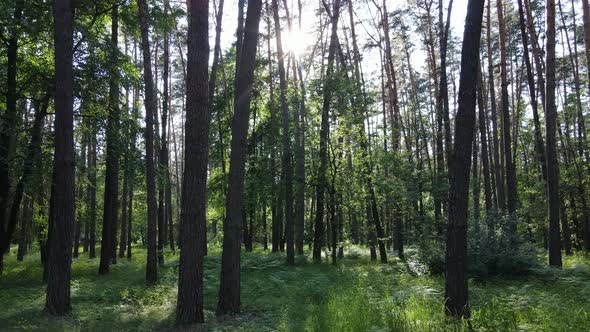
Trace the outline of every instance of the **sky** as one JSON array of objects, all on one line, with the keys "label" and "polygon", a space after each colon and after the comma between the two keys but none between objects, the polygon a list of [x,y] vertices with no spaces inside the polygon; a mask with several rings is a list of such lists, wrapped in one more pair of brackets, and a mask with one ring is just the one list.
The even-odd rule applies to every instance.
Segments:
[{"label": "sky", "polygon": [[[295,48],[299,50],[305,46],[312,47],[318,37],[315,31],[319,24],[319,17],[315,16],[320,0],[302,0],[302,28],[300,32],[294,33],[296,40],[291,40],[288,35],[283,37],[285,48],[290,48],[290,44],[299,44]],[[370,38],[365,31],[368,30],[376,36],[371,17],[376,17],[378,12],[371,0],[354,0],[354,7],[357,33],[360,46]],[[225,0],[221,41],[222,49],[228,49],[235,41],[235,33],[237,26],[237,16],[238,0]],[[453,6],[451,16],[451,28],[453,36],[462,36],[467,6],[467,0],[453,0]],[[375,49],[369,52],[362,50],[364,72],[371,78],[379,79],[380,71],[379,51]],[[415,70],[419,70],[425,65],[424,61],[426,57],[425,53],[421,48],[418,35],[414,38],[416,45],[410,59]],[[409,6],[406,0],[397,1],[387,0],[388,12]],[[347,5],[342,8],[340,24],[349,27]],[[295,9],[297,15],[297,0],[286,0],[290,7]],[[266,22],[263,17],[260,26],[260,31],[266,31]],[[211,46],[214,42],[214,26],[210,30]],[[445,12],[448,5],[448,1],[444,0]],[[285,16],[285,11],[281,10],[281,16]],[[214,20],[210,20],[211,24],[214,24]],[[284,31],[288,30],[285,25]]]}]

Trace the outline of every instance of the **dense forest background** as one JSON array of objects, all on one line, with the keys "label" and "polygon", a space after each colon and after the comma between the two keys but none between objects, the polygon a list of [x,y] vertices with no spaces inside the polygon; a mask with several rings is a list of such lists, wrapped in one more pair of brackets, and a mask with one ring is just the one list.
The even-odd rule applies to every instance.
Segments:
[{"label": "dense forest background", "polygon": [[[581,294],[558,281],[555,292],[573,299],[559,310],[580,306],[590,275],[590,147],[587,139],[590,95],[590,12],[588,0],[457,1],[411,0],[401,2],[366,0],[238,0],[238,4],[217,0],[45,1],[13,0],[0,3],[0,93],[0,297],[7,306],[18,293],[18,280],[36,280],[36,294],[45,294],[45,312],[55,316],[69,315],[76,308],[78,283],[92,273],[90,283],[126,287],[128,282],[159,293],[177,291],[165,299],[174,309],[170,319],[181,325],[204,322],[210,313],[227,318],[265,306],[243,298],[261,296],[252,276],[269,277],[256,269],[281,269],[290,281],[275,290],[278,297],[288,288],[292,299],[260,310],[273,311],[291,301],[307,301],[292,294],[304,288],[296,279],[324,275],[332,279],[315,285],[326,289],[353,281],[321,265],[357,266],[371,271],[362,283],[379,288],[380,277],[420,284],[429,283],[438,291],[428,304],[413,297],[400,307],[422,306],[457,319],[463,329],[499,319],[486,311],[477,282],[490,281],[491,288],[504,289],[497,278],[522,278],[538,287],[550,278],[565,278],[583,284]],[[572,330],[588,329],[588,306],[582,306],[568,322],[546,316]],[[384,314],[370,325],[348,325],[343,329],[364,330],[378,325],[394,331],[397,327],[379,320],[398,310],[355,304]],[[347,300],[361,301],[370,292],[355,284],[358,292],[331,299],[344,306]],[[443,329],[446,325],[409,325],[398,329]],[[238,319],[225,326],[258,328]],[[13,328],[21,314],[0,319]],[[285,327],[271,320],[271,328],[299,330],[303,326]],[[506,328],[520,328],[523,320],[544,314],[531,314]],[[340,330],[320,324],[305,328],[315,330]],[[143,277],[127,280],[122,275],[131,270]],[[343,315],[322,313],[317,322]],[[479,308],[468,303],[473,291]],[[396,286],[385,281],[386,293]],[[21,298],[17,304],[35,306]]]}]

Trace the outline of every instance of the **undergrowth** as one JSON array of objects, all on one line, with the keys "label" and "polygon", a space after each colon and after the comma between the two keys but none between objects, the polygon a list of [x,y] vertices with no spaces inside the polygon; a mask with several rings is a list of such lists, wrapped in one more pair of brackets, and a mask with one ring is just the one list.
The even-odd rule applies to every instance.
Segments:
[{"label": "undergrowth", "polygon": [[[563,271],[550,268],[534,268],[525,276],[497,276],[469,280],[471,321],[452,322],[444,314],[444,280],[440,274],[431,274],[412,258],[417,256],[415,248],[407,248],[407,262],[392,258],[387,265],[371,262],[365,250],[352,247],[353,257],[343,259],[335,266],[327,262],[318,266],[299,256],[296,267],[287,267],[283,253],[268,253],[257,248],[253,253],[242,253],[242,314],[219,322],[214,315],[217,298],[220,258],[220,249],[211,247],[210,255],[206,257],[204,279],[206,322],[200,330],[224,331],[464,331],[470,328],[483,331],[590,331],[590,259],[582,254],[565,258]],[[43,313],[45,286],[41,280],[42,270],[38,255],[27,256],[24,262],[17,262],[12,254],[5,257],[5,270],[0,282],[0,330],[87,331],[134,331],[173,330],[177,290],[178,257],[167,252],[165,265],[159,268],[159,283],[155,286],[145,287],[145,251],[137,247],[132,261],[121,259],[108,276],[98,276],[98,259],[90,260],[84,255],[73,262],[72,300],[73,312],[64,319],[50,318]]]}]

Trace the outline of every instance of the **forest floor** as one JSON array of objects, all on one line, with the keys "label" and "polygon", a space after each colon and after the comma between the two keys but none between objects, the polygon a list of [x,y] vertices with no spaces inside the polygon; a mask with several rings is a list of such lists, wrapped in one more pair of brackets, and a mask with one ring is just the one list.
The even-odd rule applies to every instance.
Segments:
[{"label": "forest floor", "polygon": [[[300,256],[296,267],[286,267],[284,253],[268,253],[258,249],[251,253],[242,253],[242,315],[218,322],[214,314],[217,298],[220,263],[220,249],[213,248],[205,260],[204,282],[206,323],[198,330],[229,331],[366,331],[370,330],[407,331],[455,331],[468,329],[467,323],[450,323],[445,317],[443,309],[444,277],[418,273],[411,260],[413,249],[408,249],[408,262],[394,258],[386,265],[370,262],[364,250],[352,248],[336,266],[328,263],[317,265]],[[99,259],[90,260],[84,254],[73,262],[72,299],[73,310],[70,316],[62,319],[50,318],[43,313],[45,286],[41,280],[42,270],[38,255],[28,255],[23,262],[17,262],[13,254],[5,257],[5,272],[0,281],[0,330],[87,331],[129,331],[174,330],[175,307],[177,292],[178,256],[167,253],[165,266],[160,267],[158,285],[145,287],[145,250],[137,248],[131,261],[122,258],[105,277],[97,274]],[[514,277],[495,276],[484,280],[469,279],[469,287],[472,312],[471,327],[476,330],[493,331],[525,330],[536,331],[590,331],[590,258],[578,255],[565,258],[563,270],[536,268],[528,276]]]}]

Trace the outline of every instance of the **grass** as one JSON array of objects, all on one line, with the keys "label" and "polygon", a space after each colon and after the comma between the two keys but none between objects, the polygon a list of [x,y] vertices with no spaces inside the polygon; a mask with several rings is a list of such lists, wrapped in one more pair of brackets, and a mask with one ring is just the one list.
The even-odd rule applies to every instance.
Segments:
[{"label": "grass", "polygon": [[[544,268],[534,270],[528,276],[516,277],[499,276],[484,280],[470,280],[471,322],[452,322],[445,317],[443,307],[444,277],[422,274],[411,259],[413,250],[408,250],[408,263],[393,258],[388,265],[370,262],[363,250],[352,248],[336,267],[327,263],[320,265],[311,264],[305,257],[298,257],[297,267],[286,267],[283,253],[273,254],[259,250],[242,254],[242,314],[219,322],[214,314],[217,298],[220,257],[220,250],[213,247],[205,261],[204,279],[206,322],[199,330],[234,331],[461,331],[470,329],[485,331],[590,331],[590,258],[579,255],[565,258],[563,270]],[[134,331],[173,330],[177,289],[178,257],[167,253],[166,264],[159,269],[159,283],[155,286],[145,287],[145,251],[137,247],[132,261],[120,260],[108,276],[97,276],[98,259],[90,260],[84,255],[73,263],[72,299],[73,311],[67,318],[51,318],[44,314],[45,286],[41,280],[42,270],[38,255],[27,256],[24,262],[17,262],[12,254],[5,257],[5,271],[0,281],[0,330],[87,331]]]}]

